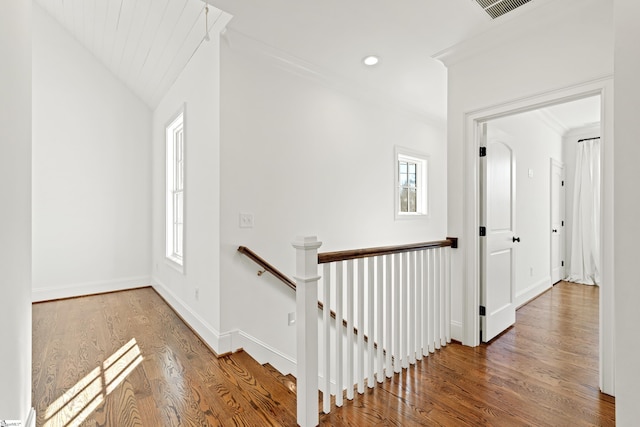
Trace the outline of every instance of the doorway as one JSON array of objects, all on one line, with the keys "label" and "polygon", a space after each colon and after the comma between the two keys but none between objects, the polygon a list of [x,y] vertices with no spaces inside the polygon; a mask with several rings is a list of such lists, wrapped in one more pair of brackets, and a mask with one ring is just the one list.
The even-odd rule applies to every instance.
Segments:
[{"label": "doorway", "polygon": [[[588,194],[582,186],[573,184],[576,168],[582,164],[576,161],[575,144],[587,137],[600,136],[600,96],[586,98],[494,119],[480,124],[481,146],[486,147],[480,159],[480,180],[481,184],[479,214],[486,234],[480,239],[481,299],[481,340],[486,343],[511,326],[516,321],[516,309],[550,289],[552,285],[565,278],[564,269],[565,259],[580,267],[584,264],[582,251],[574,251],[573,260],[565,257],[564,248],[572,244],[565,242],[565,228],[583,227],[582,214],[578,222],[565,216],[565,188],[569,187],[580,195]],[[570,169],[569,179],[564,179],[565,160]],[[574,232],[573,237],[582,235]]]},{"label": "doorway", "polygon": [[[477,313],[481,298],[480,237],[478,231],[481,224],[479,211],[480,195],[479,175],[480,163],[478,154],[481,140],[482,124],[517,114],[546,108],[577,100],[600,95],[601,108],[601,133],[603,137],[602,186],[602,216],[601,239],[603,252],[602,273],[602,282],[608,284],[600,289],[600,387],[603,392],[613,394],[614,386],[613,329],[613,259],[606,249],[613,247],[613,210],[612,195],[613,179],[612,145],[605,142],[613,139],[612,113],[613,101],[604,95],[612,90],[612,79],[601,80],[542,94],[465,114],[465,160],[467,167],[464,172],[465,186],[464,200],[467,206],[477,208],[465,210],[464,233],[468,240],[464,253],[466,259],[464,288],[465,306],[463,316],[463,343],[474,346],[480,344],[480,318]],[[528,178],[529,168],[517,168],[525,171]],[[547,170],[551,161],[547,158]],[[534,168],[533,177],[538,176]],[[551,173],[546,173],[548,180]],[[546,218],[550,217],[549,210]]]}]

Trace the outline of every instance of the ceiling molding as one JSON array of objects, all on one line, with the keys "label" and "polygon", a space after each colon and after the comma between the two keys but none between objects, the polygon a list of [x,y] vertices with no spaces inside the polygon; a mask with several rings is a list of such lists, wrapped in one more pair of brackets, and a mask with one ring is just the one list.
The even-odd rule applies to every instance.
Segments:
[{"label": "ceiling molding", "polygon": [[538,119],[542,122],[553,131],[560,136],[563,136],[570,129],[564,125],[558,117],[551,112],[545,109],[539,109],[534,111]]},{"label": "ceiling molding", "polygon": [[575,10],[581,8],[590,3],[595,3],[599,0],[558,0],[550,1],[534,0],[502,17],[495,20],[489,29],[468,37],[463,41],[430,56],[448,67],[468,59],[492,50],[504,44],[506,40],[512,40],[538,33],[545,26],[556,23],[560,26],[566,15],[575,14]]},{"label": "ceiling molding", "polygon": [[351,79],[346,78],[319,66],[245,34],[229,26],[226,31],[221,37],[222,41],[232,50],[260,56],[276,67],[286,72],[314,81],[319,84],[350,96],[354,98],[374,104],[385,109],[389,109],[403,114],[415,120],[439,127],[446,127],[446,119],[437,117],[411,105],[400,101]]}]

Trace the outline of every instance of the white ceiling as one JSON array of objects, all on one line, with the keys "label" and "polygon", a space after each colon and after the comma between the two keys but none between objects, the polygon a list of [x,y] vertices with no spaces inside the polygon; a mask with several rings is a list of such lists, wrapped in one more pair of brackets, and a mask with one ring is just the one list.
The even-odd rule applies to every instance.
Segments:
[{"label": "white ceiling", "polygon": [[555,121],[560,127],[559,131],[563,134],[572,130],[595,125],[600,123],[601,119],[601,96],[592,96],[592,97],[581,99],[574,101],[555,105],[539,110],[549,118]]},{"label": "white ceiling", "polygon": [[[210,4],[235,16],[227,27],[237,32],[264,43],[265,47],[277,49],[366,90],[373,91],[414,112],[431,119],[446,120],[446,69],[442,64],[431,58],[434,54],[473,36],[500,26],[551,0],[535,0],[496,20],[491,20],[474,0],[235,0],[208,0]],[[204,34],[204,3],[200,0],[35,0],[153,109],[202,41]],[[368,54],[380,55],[381,61],[374,68],[366,68],[360,61]],[[215,8],[211,8],[209,27],[219,14]]]}]

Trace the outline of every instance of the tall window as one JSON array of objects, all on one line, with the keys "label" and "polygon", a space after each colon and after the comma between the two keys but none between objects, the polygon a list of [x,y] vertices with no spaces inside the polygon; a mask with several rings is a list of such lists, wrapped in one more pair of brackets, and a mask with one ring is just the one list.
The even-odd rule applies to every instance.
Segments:
[{"label": "tall window", "polygon": [[166,184],[167,195],[166,200],[166,257],[182,268],[184,264],[184,195],[185,155],[184,109],[182,109],[166,128],[166,159],[167,163]]},{"label": "tall window", "polygon": [[395,215],[397,219],[402,218],[407,218],[427,215],[427,156],[423,155],[403,149],[397,147],[395,153]]}]

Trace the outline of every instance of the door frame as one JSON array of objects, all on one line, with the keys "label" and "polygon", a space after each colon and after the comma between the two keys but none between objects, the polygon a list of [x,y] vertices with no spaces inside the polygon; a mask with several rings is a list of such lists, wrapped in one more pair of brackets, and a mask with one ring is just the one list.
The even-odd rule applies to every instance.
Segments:
[{"label": "door frame", "polygon": [[541,93],[464,113],[463,146],[463,179],[464,185],[463,234],[467,240],[464,245],[463,278],[462,294],[463,300],[463,344],[477,347],[480,343],[480,332],[479,303],[480,299],[479,222],[479,153],[481,124],[497,118],[533,110],[592,96],[600,95],[601,105],[601,132],[603,144],[602,161],[601,209],[602,281],[607,285],[600,288],[599,343],[600,375],[600,389],[607,394],[614,395],[614,335],[613,204],[613,76],[606,76],[601,78],[551,91]]}]

